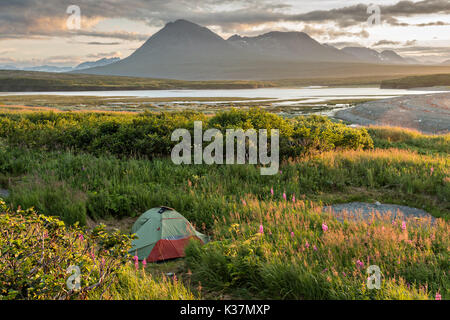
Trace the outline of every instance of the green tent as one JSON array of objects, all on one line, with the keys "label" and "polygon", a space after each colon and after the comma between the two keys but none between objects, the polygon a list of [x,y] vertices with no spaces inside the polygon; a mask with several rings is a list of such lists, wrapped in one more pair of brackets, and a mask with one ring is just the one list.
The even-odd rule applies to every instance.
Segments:
[{"label": "green tent", "polygon": [[131,231],[137,235],[137,239],[133,240],[129,253],[133,255],[137,255],[138,259],[142,260],[146,259],[147,262],[152,262],[176,258],[184,256],[184,249],[191,239],[196,239],[204,243],[208,242],[208,237],[196,231],[189,221],[172,208],[164,207],[157,207],[149,210],[140,216],[133,226]]}]

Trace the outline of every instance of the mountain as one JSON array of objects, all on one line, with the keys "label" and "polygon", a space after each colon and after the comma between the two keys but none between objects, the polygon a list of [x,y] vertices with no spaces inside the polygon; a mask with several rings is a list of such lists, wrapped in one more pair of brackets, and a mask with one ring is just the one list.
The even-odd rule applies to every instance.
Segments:
[{"label": "mountain", "polygon": [[96,61],[84,62],[80,64],[73,69],[77,70],[81,70],[90,68],[94,67],[103,66],[113,63],[117,62],[121,59],[117,57],[112,57],[114,58],[104,58]]},{"label": "mountain", "polygon": [[30,71],[49,72],[57,73],[66,72],[72,71],[74,69],[71,67],[62,67],[46,65],[42,65],[44,66],[27,67],[19,69],[21,70]]},{"label": "mountain", "polygon": [[346,47],[341,49],[341,51],[351,55],[361,61],[375,63],[379,63],[382,61],[380,57],[380,53],[375,50],[363,47]]},{"label": "mountain", "polygon": [[19,69],[15,66],[13,65],[0,65],[0,70],[17,70]]},{"label": "mountain", "polygon": [[361,64],[366,63],[397,63],[398,57],[391,52],[377,53],[378,59],[368,59],[364,53],[363,58],[357,58],[352,50],[340,50],[332,46],[319,43],[304,32],[271,32],[253,37],[243,37],[235,35],[226,40],[207,28],[185,20],[178,20],[167,24],[159,31],[153,35],[138,49],[130,56],[122,60],[103,66],[73,71],[77,73],[157,78],[164,78],[184,80],[218,80],[283,79],[303,77],[313,77],[339,73],[346,75]]},{"label": "mountain", "polygon": [[450,58],[449,60],[444,61],[440,64],[446,65],[450,65]]},{"label": "mountain", "polygon": [[134,76],[146,77],[187,79],[196,78],[210,78],[212,74],[218,74],[229,66],[244,63],[252,57],[238,49],[216,34],[206,28],[185,20],[178,20],[169,24],[149,38],[145,43],[130,56],[118,62],[106,66],[77,71],[79,73]]},{"label": "mountain", "polygon": [[360,61],[372,63],[395,64],[418,63],[417,60],[410,58],[404,58],[399,55],[393,50],[385,50],[381,52],[368,48],[362,47],[346,47],[341,49],[341,51],[353,56]]},{"label": "mountain", "polygon": [[353,57],[333,47],[321,44],[303,32],[270,32],[259,36],[253,37],[242,37],[235,35],[229,38],[228,41],[237,47],[245,49],[259,54],[264,56],[278,59],[281,57],[292,60],[312,61],[352,61]]},{"label": "mountain", "polygon": [[0,65],[0,70],[12,70],[35,71],[44,72],[57,73],[61,73],[68,72],[76,70],[82,70],[90,68],[99,66],[103,66],[119,61],[121,58],[104,58],[96,61],[86,62],[82,63],[75,67],[62,67],[47,65],[38,66],[30,67],[20,67],[12,65]]},{"label": "mountain", "polygon": [[382,61],[382,62],[387,63],[399,64],[403,63],[407,63],[404,58],[397,54],[395,51],[391,50],[385,50],[380,53],[380,57]]}]

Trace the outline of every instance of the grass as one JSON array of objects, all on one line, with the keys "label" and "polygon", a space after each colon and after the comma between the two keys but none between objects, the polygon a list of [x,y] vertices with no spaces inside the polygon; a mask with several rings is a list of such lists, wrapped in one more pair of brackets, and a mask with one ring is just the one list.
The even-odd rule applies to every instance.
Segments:
[{"label": "grass", "polygon": [[[448,224],[441,220],[435,225],[418,223],[413,219],[400,219],[393,221],[388,217],[369,221],[365,223],[349,221],[339,222],[330,214],[321,213],[321,208],[307,201],[287,201],[276,199],[269,201],[261,201],[248,197],[246,201],[246,207],[233,213],[227,218],[216,218],[214,233],[214,241],[202,247],[192,242],[187,250],[187,265],[193,271],[194,279],[201,279],[204,285],[222,292],[244,291],[263,299],[384,299],[433,299],[438,292],[446,299],[449,295],[449,285],[446,273],[449,266],[447,249],[449,244],[448,235],[449,229]],[[366,268],[370,265],[378,265],[381,271],[381,290],[368,290]]]},{"label": "grass", "polygon": [[448,155],[450,152],[450,134],[442,135],[427,135],[415,130],[401,128],[389,127],[371,126],[368,130],[376,146],[380,148],[395,148],[415,151],[421,154],[436,154]]},{"label": "grass", "polygon": [[182,280],[175,277],[168,277],[163,274],[158,274],[156,277],[149,273],[141,266],[136,271],[129,263],[116,272],[117,280],[110,287],[105,290],[99,290],[95,291],[89,295],[88,299],[95,300],[103,299],[110,300],[198,300],[200,296],[193,293],[188,286],[185,286]]},{"label": "grass", "polygon": [[10,200],[14,205],[33,206],[45,213],[58,215],[70,222],[77,220],[84,222],[87,216],[94,219],[113,217],[117,218],[134,217],[151,207],[165,205],[176,208],[197,225],[205,223],[210,227],[214,216],[224,216],[241,205],[240,200],[250,194],[262,200],[267,199],[272,186],[279,197],[284,192],[308,199],[328,203],[360,200],[381,201],[424,208],[434,215],[448,219],[450,208],[447,200],[450,195],[448,157],[437,155],[421,155],[415,152],[397,149],[379,149],[372,151],[331,151],[318,155],[286,162],[281,166],[282,174],[271,176],[261,176],[258,168],[250,165],[230,166],[185,165],[181,166],[173,165],[169,158],[150,161],[135,159],[118,159],[111,156],[97,156],[67,152],[42,152],[3,146],[0,158],[0,184],[11,191]]},{"label": "grass", "polygon": [[[424,135],[415,131],[386,127],[369,127],[368,132],[373,142],[374,149],[331,148],[283,160],[277,176],[261,176],[258,166],[246,165],[227,166],[213,165],[174,165],[166,156],[149,159],[128,154],[117,157],[105,152],[93,153],[76,147],[52,148],[50,139],[57,137],[51,126],[58,122],[38,114],[13,114],[8,121],[15,122],[23,116],[30,118],[17,127],[25,139],[32,129],[36,135],[35,144],[12,142],[7,135],[0,142],[0,187],[11,191],[7,202],[13,206],[34,207],[41,213],[58,216],[68,223],[80,222],[90,225],[100,222],[111,222],[111,226],[127,231],[134,218],[150,208],[163,205],[175,208],[202,231],[214,238],[210,244],[201,247],[193,243],[186,250],[187,259],[158,264],[148,264],[144,272],[141,265],[136,271],[129,263],[116,270],[118,280],[106,290],[92,292],[90,299],[225,299],[234,298],[269,299],[432,299],[439,293],[445,300],[450,298],[448,275],[450,172],[450,135]],[[394,221],[388,217],[358,223],[347,220],[342,222],[322,210],[322,205],[351,201],[394,203],[423,209],[440,219],[434,224],[424,220],[422,225],[413,218],[399,218]],[[378,265],[383,273],[381,290],[368,290],[366,268],[370,265]],[[239,114],[223,115],[208,120],[213,124],[225,125]],[[94,116],[118,118],[127,123],[127,115]],[[48,125],[49,131],[38,130],[42,119]],[[64,127],[77,119],[68,117],[61,122]],[[103,135],[107,135],[111,127],[105,126]],[[178,279],[166,275],[170,272],[175,273]]]}]

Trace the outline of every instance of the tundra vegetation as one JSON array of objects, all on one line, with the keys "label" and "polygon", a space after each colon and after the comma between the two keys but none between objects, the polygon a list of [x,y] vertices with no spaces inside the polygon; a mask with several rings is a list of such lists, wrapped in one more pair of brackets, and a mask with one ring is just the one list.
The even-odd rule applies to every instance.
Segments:
[{"label": "tundra vegetation", "polygon": [[[229,110],[210,116],[197,112],[143,113],[5,112],[0,113],[0,188],[9,190],[9,196],[0,203],[0,299],[60,298],[65,299],[189,299],[212,298],[348,299],[446,299],[450,297],[448,276],[450,172],[450,135],[424,135],[415,131],[386,127],[352,128],[324,117],[316,116],[285,118],[255,108],[246,110]],[[171,142],[172,131],[181,127],[193,131],[195,121],[203,121],[204,129],[215,128],[223,132],[229,128],[280,130],[280,173],[273,176],[261,176],[258,165],[174,165],[169,158],[175,142]],[[189,244],[185,259],[161,264],[135,264],[126,253],[132,236],[128,234],[133,219],[148,209],[160,205],[173,207],[213,239],[208,245]],[[376,217],[364,222],[341,220],[322,210],[322,205],[352,201],[381,202],[406,205],[424,209],[438,219],[434,223],[427,219]],[[66,289],[67,268],[79,264],[82,272],[81,291],[71,292]],[[381,290],[369,290],[366,269],[370,265],[378,265],[383,273]],[[126,234],[111,230],[114,225]]]}]

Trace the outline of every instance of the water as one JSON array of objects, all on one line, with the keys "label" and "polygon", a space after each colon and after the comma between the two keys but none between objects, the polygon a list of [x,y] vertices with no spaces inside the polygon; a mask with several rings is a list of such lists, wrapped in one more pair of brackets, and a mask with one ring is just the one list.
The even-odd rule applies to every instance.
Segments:
[{"label": "water", "polygon": [[[280,100],[303,99],[310,99],[302,102],[315,103],[327,100],[342,99],[383,98],[387,98],[405,95],[425,94],[430,92],[425,90],[383,89],[372,87],[357,88],[359,87],[341,88],[319,87],[304,87],[302,88],[270,88],[248,89],[230,89],[208,90],[145,90],[123,91],[72,91],[50,92],[8,92],[0,93],[0,96],[9,95],[52,95],[75,96],[90,96],[114,98],[132,97],[135,98],[201,98],[231,98],[231,97],[252,99],[259,98],[265,98],[272,101]],[[290,102],[283,102],[286,106]],[[434,93],[440,92],[436,90]]]},{"label": "water", "polygon": [[[208,112],[213,113],[223,109],[227,104],[244,104],[253,101],[250,99],[257,99],[258,105],[272,112],[288,117],[313,114],[329,116],[334,116],[337,111],[354,107],[353,103],[335,104],[327,104],[326,101],[333,100],[378,99],[385,99],[405,95],[414,95],[431,93],[425,89],[408,90],[396,89],[382,89],[374,87],[357,87],[339,88],[315,86],[313,87],[289,88],[230,89],[194,90],[146,90],[124,91],[72,91],[50,92],[14,92],[0,93],[0,96],[11,95],[48,95],[71,96],[91,96],[105,98],[110,101],[105,104],[113,109],[120,108],[129,104],[125,101],[115,101],[116,99],[137,98],[174,98],[172,101],[151,102],[155,107],[156,112],[162,109],[167,111],[185,109],[200,108],[208,105]],[[206,101],[194,101],[196,98],[211,98]],[[223,101],[218,98],[240,98]],[[192,100],[182,100],[188,97]],[[445,91],[432,91],[436,93]]]}]

